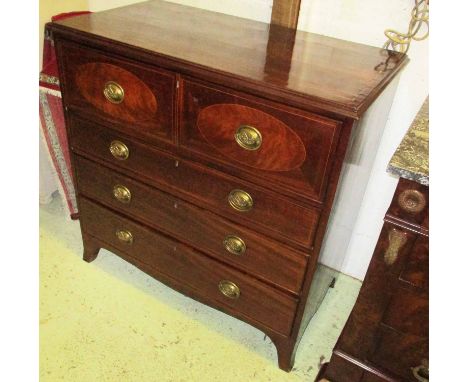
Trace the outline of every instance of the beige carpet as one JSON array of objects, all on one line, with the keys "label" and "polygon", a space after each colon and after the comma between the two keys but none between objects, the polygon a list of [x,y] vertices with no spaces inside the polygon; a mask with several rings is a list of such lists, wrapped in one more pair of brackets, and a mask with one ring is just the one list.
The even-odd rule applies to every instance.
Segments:
[{"label": "beige carpet", "polygon": [[341,274],[334,289],[330,291],[318,312],[309,325],[298,349],[295,367],[291,373],[285,373],[277,367],[276,351],[270,340],[259,331],[244,323],[187,298],[163,285],[104,249],[93,263],[88,264],[81,260],[82,249],[79,223],[68,220],[59,198],[55,197],[52,204],[40,208],[40,381],[113,381],[196,381],[307,381],[312,382],[318,372],[320,360],[329,359],[332,349],[354,303],[361,283]]}]

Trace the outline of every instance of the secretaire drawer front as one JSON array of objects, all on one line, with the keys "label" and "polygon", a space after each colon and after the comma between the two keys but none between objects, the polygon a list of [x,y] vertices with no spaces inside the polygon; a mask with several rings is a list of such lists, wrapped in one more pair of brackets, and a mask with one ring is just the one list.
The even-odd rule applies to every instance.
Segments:
[{"label": "secretaire drawer front", "polygon": [[296,308],[296,300],[258,281],[219,263],[197,252],[182,244],[145,227],[133,221],[118,215],[83,198],[80,198],[80,220],[84,231],[96,236],[100,239],[151,268],[157,274],[163,274],[176,280],[210,301],[211,305],[223,308],[227,307],[232,315],[240,315],[285,335],[289,334]]},{"label": "secretaire drawer front", "polygon": [[79,193],[96,200],[108,206],[137,219],[144,220],[148,224],[223,261],[241,268],[247,272],[293,292],[299,292],[301,287],[307,261],[306,256],[274,241],[241,227],[167,193],[158,190],[78,156],[75,161]]},{"label": "secretaire drawer front", "polygon": [[250,228],[275,238],[281,237],[285,240],[306,247],[311,247],[320,213],[318,209],[304,207],[287,198],[227,175],[161,152],[89,122],[78,122],[72,119],[70,125],[72,130],[71,143],[73,150],[104,160],[116,166],[123,171],[131,171],[132,175],[173,193],[182,196],[197,205],[209,209],[217,214],[245,225]]},{"label": "secretaire drawer front", "polygon": [[75,107],[112,123],[117,127],[127,131],[132,134],[148,136],[167,141],[173,141],[174,100],[175,96],[175,75],[169,72],[111,56],[94,50],[59,41],[57,45],[57,52],[61,56],[63,64],[61,82],[62,89],[66,106]]},{"label": "secretaire drawer front", "polygon": [[330,164],[330,159],[335,149],[341,125],[339,122],[256,98],[232,91],[203,84],[186,79],[183,83],[183,102],[180,117],[180,144],[187,149],[227,166],[241,176],[260,178],[280,184],[291,192],[299,193],[303,197],[318,200],[322,200],[325,180]]}]

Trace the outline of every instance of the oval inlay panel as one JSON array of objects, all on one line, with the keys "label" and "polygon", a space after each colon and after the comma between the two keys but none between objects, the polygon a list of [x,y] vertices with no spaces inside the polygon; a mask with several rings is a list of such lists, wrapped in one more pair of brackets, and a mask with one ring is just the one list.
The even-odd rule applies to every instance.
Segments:
[{"label": "oval inlay panel", "polygon": [[[209,143],[220,153],[234,161],[256,168],[269,171],[289,171],[300,167],[306,158],[306,150],[299,136],[282,121],[260,110],[236,104],[215,104],[202,109],[198,117],[197,126],[205,140]],[[252,126],[260,132],[262,139],[260,147],[256,150],[247,150],[237,143],[235,137],[238,128],[243,125]]]},{"label": "oval inlay panel", "polygon": [[[76,73],[76,85],[84,98],[98,109],[116,118],[129,122],[134,122],[146,120],[154,116],[157,110],[157,104],[156,97],[147,85],[136,76],[130,72],[124,69],[114,65],[103,63],[88,63],[79,66]],[[104,96],[104,89],[106,84],[111,81],[117,83],[124,90],[124,97],[122,102],[118,103],[112,103]]]}]

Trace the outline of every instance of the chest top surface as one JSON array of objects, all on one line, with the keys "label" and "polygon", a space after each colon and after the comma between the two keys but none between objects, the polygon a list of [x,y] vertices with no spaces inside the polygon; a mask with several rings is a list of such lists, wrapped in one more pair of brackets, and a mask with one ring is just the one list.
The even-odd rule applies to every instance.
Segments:
[{"label": "chest top surface", "polygon": [[[248,86],[268,89],[301,98],[322,110],[358,119],[407,61],[406,55],[364,45],[260,22],[157,0],[101,12],[80,16],[48,24],[48,28],[69,38],[106,45],[112,43],[166,60],[171,69],[182,71],[187,64],[208,73],[227,76]],[[386,71],[375,70],[377,66],[387,62]]]}]

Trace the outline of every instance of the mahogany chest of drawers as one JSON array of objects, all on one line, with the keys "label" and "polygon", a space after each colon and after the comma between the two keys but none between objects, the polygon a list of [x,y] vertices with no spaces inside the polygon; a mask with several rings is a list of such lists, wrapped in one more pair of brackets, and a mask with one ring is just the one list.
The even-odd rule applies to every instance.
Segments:
[{"label": "mahogany chest of drawers", "polygon": [[[109,11],[78,17],[46,25],[53,37],[58,60],[68,136],[77,191],[85,261],[95,260],[100,248],[108,249],[176,290],[247,322],[265,332],[277,346],[280,368],[291,370],[299,339],[333,279],[333,271],[322,267],[319,256],[353,127],[407,61],[404,55],[280,27],[160,1],[152,1]],[[386,70],[376,70],[382,62],[387,63]]]}]

